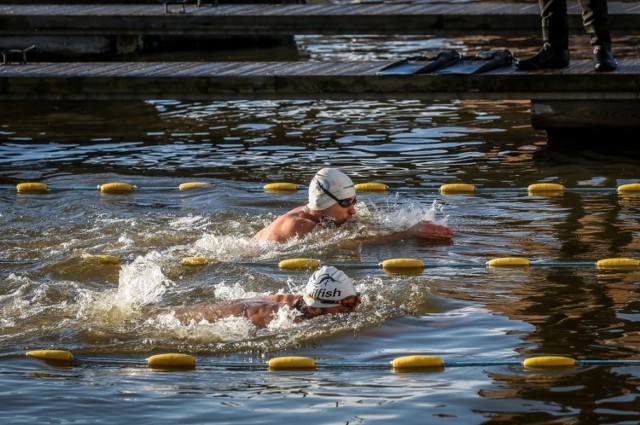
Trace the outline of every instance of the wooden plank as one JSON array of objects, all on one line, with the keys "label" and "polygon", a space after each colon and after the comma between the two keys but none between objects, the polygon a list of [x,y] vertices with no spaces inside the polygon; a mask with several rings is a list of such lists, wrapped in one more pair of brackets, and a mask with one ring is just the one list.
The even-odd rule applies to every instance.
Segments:
[{"label": "wooden plank", "polygon": [[242,99],[430,99],[518,99],[541,100],[624,100],[637,102],[640,98],[640,60],[621,60],[617,71],[609,73],[594,73],[591,61],[572,61],[571,67],[561,70],[526,72],[517,70],[514,66],[501,68],[484,74],[474,75],[376,75],[377,71],[391,63],[390,61],[312,62],[158,62],[40,63],[0,66],[0,100],[79,99],[93,100],[112,99],[152,99],[217,100]]},{"label": "wooden plank", "polygon": [[[186,13],[164,13],[164,5],[133,4],[105,5],[0,5],[0,35],[12,36],[55,35],[61,36],[118,35],[183,35],[200,36],[324,34],[393,34],[397,35],[451,33],[455,34],[540,33],[539,9],[536,3],[506,3],[474,2],[461,4],[422,3],[310,5],[302,4],[256,4],[204,6],[186,5]],[[608,7],[613,32],[627,35],[640,33],[640,9],[636,3],[611,2]],[[583,34],[579,7],[572,3],[569,8],[571,30],[575,33]]]}]

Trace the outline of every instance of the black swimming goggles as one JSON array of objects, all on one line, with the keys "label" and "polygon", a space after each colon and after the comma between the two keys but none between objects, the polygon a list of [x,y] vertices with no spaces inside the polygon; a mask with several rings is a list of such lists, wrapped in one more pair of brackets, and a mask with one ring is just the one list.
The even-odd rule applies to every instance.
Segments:
[{"label": "black swimming goggles", "polygon": [[318,182],[318,185],[324,193],[337,202],[340,206],[344,208],[348,208],[351,206],[356,204],[356,197],[353,198],[353,200],[347,199],[343,199],[341,200],[339,199],[326,189],[323,186],[323,185]]}]

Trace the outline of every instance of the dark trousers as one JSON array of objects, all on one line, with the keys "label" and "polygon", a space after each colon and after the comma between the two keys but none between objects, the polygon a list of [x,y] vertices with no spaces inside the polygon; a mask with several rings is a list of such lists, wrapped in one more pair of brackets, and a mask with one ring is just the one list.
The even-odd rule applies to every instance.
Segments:
[{"label": "dark trousers", "polygon": [[[550,44],[555,49],[559,49],[568,50],[569,38],[569,28],[567,12],[567,4],[566,0],[539,0],[540,12],[542,20],[542,27],[543,41]],[[583,26],[587,34],[591,37],[590,44],[593,45],[610,44],[611,40],[608,22],[608,13],[607,0],[578,0],[582,11]]]}]

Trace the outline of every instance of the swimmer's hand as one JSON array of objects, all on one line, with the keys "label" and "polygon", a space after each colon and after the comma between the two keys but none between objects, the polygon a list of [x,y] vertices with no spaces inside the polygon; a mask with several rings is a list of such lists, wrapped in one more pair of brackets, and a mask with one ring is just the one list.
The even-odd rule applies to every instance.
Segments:
[{"label": "swimmer's hand", "polygon": [[407,229],[407,233],[414,237],[420,238],[441,239],[451,239],[453,236],[453,232],[449,227],[435,224],[429,221],[421,221]]}]

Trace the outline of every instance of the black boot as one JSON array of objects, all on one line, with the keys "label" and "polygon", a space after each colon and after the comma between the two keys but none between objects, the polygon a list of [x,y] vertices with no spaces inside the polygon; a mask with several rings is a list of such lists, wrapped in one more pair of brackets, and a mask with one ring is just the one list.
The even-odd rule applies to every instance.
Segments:
[{"label": "black boot", "polygon": [[545,43],[540,51],[535,55],[525,59],[516,61],[516,65],[519,69],[524,70],[551,69],[565,68],[569,66],[569,51],[566,49],[561,49],[557,50],[552,48],[550,44]]},{"label": "black boot", "polygon": [[611,45],[606,43],[594,46],[594,52],[593,57],[595,70],[600,72],[601,71],[614,71],[617,67],[617,62],[614,60],[611,49]]}]

